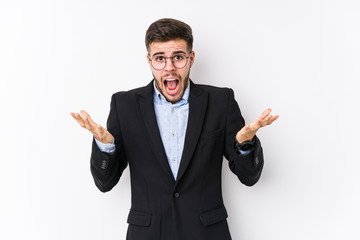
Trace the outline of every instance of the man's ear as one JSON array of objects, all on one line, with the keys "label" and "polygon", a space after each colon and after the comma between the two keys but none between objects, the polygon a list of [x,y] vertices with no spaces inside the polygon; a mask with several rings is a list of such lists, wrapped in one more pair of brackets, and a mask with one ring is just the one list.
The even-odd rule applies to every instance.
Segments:
[{"label": "man's ear", "polygon": [[190,68],[191,68],[194,62],[195,57],[195,53],[193,50],[190,55]]},{"label": "man's ear", "polygon": [[146,55],[148,62],[149,66],[150,64],[150,58],[149,54]]}]

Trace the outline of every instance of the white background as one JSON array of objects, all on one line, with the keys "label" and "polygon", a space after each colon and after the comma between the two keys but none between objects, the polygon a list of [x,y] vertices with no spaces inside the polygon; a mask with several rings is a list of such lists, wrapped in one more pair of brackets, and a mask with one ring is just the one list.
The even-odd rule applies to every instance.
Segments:
[{"label": "white background", "polygon": [[193,29],[196,58],[191,75],[194,82],[233,88],[246,122],[256,119],[268,106],[281,117],[273,124],[257,133],[262,142],[266,160],[262,178],[252,189],[242,185],[224,162],[223,183],[224,200],[229,214],[228,222],[234,240],[360,239],[359,225],[360,219],[359,129],[360,3],[355,0],[324,0],[190,1],[107,1],[103,0],[21,1],[1,0],[0,5],[0,105],[1,109],[0,206],[0,239],[9,240],[72,240],[125,239],[127,225],[126,220],[130,204],[129,172],[127,168],[119,182],[111,192],[104,194],[96,189],[89,170],[91,134],[81,129],[69,113],[86,109],[99,124],[106,125],[111,93],[146,85],[152,78],[145,56],[144,36],[147,28],[153,21],[163,17],[177,18],[189,24]]}]

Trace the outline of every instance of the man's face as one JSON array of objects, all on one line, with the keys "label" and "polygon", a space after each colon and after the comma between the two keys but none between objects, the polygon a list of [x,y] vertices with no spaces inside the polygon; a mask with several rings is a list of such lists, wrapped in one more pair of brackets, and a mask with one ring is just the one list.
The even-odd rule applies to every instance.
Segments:
[{"label": "man's face", "polygon": [[[178,39],[165,42],[155,42],[151,43],[149,49],[148,62],[155,80],[156,87],[159,91],[166,99],[168,102],[175,103],[181,99],[183,95],[185,90],[189,83],[189,79],[190,69],[194,61],[195,55],[193,51],[189,54],[186,41],[181,39]],[[177,57],[182,54],[187,56],[191,55],[187,60],[186,66],[180,69],[176,68],[170,58],[167,57]],[[160,70],[157,70],[152,67],[150,59],[154,59],[152,61],[158,60],[162,60],[166,57],[166,64],[164,68]]]}]

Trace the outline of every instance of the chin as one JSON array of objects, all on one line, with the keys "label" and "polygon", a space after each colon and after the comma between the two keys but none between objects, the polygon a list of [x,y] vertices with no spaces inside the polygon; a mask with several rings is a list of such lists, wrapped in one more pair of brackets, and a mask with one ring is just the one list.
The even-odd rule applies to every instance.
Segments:
[{"label": "chin", "polygon": [[165,96],[165,97],[167,101],[172,103],[173,104],[174,104],[180,100],[181,100],[183,93],[179,96]]}]

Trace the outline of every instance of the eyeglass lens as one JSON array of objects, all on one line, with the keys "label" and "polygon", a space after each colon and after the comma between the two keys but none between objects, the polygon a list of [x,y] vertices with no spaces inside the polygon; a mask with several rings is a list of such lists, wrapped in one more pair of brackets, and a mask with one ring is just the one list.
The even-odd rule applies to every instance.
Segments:
[{"label": "eyeglass lens", "polygon": [[175,68],[180,69],[185,67],[187,63],[188,57],[184,54],[178,54],[176,55],[171,57],[167,57],[160,55],[154,56],[151,61],[152,67],[158,70],[161,70],[166,67],[167,59],[170,59],[172,62]]}]

